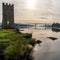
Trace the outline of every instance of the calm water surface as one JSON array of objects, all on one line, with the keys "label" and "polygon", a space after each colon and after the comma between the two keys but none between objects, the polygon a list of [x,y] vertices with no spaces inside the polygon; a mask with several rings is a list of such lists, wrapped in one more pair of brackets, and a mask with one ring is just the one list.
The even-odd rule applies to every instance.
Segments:
[{"label": "calm water surface", "polygon": [[[21,32],[28,33],[32,33],[33,37],[31,38],[36,38],[38,41],[38,39],[42,41],[42,42],[39,46],[38,44],[34,47],[32,57],[33,55],[33,60],[60,60],[60,32],[54,32],[50,29],[46,30],[34,29],[23,29],[25,30]],[[46,37],[54,37],[58,38],[58,39],[54,41]]]}]

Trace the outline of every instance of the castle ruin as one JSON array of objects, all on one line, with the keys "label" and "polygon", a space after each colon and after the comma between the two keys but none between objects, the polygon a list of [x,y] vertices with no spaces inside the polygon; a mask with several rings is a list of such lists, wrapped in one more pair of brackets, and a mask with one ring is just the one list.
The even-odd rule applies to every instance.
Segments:
[{"label": "castle ruin", "polygon": [[2,12],[3,16],[2,19],[3,17],[2,22],[2,28],[6,29],[7,28],[14,28],[14,4],[10,4],[6,3],[7,4],[3,3],[2,4]]}]

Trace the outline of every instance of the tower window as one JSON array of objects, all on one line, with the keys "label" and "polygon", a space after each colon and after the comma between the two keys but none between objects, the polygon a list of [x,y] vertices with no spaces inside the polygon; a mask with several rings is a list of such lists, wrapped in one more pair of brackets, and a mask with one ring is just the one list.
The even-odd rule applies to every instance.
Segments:
[{"label": "tower window", "polygon": [[7,21],[7,25],[9,25],[9,21]]}]

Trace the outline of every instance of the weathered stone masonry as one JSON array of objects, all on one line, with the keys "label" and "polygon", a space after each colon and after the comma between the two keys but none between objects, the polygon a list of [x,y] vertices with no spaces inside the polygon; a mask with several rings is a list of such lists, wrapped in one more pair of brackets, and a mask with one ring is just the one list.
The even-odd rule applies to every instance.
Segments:
[{"label": "weathered stone masonry", "polygon": [[2,19],[3,17],[2,22],[2,28],[14,28],[14,4],[10,4],[6,3],[7,4],[3,3],[2,6],[2,15],[3,15]]}]

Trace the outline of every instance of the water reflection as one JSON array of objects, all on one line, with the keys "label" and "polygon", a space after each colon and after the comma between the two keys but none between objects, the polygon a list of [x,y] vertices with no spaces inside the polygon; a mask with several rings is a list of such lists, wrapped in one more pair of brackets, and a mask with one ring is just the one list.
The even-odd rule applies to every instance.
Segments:
[{"label": "water reflection", "polygon": [[60,32],[60,29],[56,28],[52,28],[52,31],[55,32]]},{"label": "water reflection", "polygon": [[[33,29],[29,28],[31,29],[23,29],[25,30],[21,32],[28,33],[32,33],[33,37],[31,38],[37,38],[35,39],[39,40],[43,42],[40,44],[42,46],[36,45],[33,50],[34,52],[32,54],[33,59],[31,60],[60,60],[60,30],[58,30],[51,28],[46,29],[48,28],[43,29],[45,28],[41,29],[43,28]],[[59,39],[55,40],[54,41],[46,37],[55,37]],[[55,32],[58,31],[58,33]]]}]

